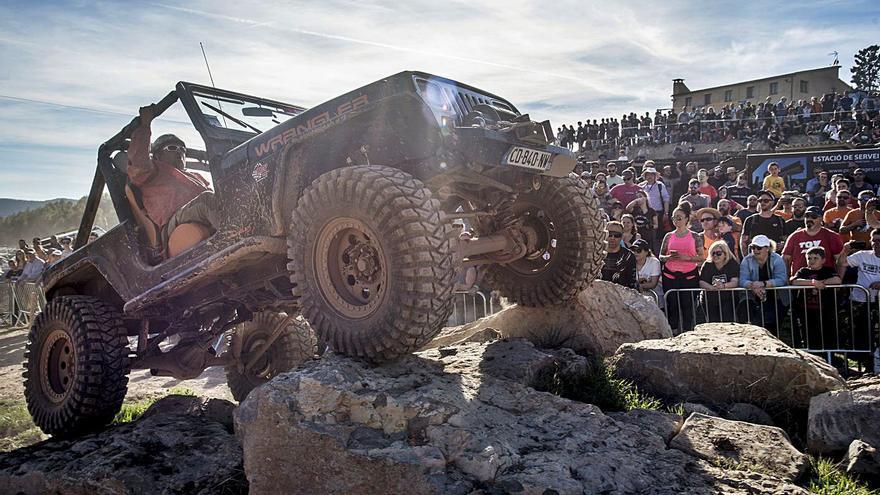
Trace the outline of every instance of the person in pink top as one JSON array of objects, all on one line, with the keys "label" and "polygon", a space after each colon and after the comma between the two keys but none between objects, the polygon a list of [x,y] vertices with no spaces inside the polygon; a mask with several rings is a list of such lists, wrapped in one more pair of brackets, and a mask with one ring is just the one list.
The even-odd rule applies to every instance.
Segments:
[{"label": "person in pink top", "polygon": [[[672,221],[675,229],[665,235],[662,243],[659,257],[664,266],[662,270],[664,291],[669,291],[675,289],[699,289],[699,267],[704,258],[703,240],[702,236],[688,229],[688,214],[680,208],[676,208],[672,215]],[[695,324],[694,301],[697,295],[697,291],[672,292],[667,298],[667,314],[670,325],[675,333],[679,333],[692,329]]]}]

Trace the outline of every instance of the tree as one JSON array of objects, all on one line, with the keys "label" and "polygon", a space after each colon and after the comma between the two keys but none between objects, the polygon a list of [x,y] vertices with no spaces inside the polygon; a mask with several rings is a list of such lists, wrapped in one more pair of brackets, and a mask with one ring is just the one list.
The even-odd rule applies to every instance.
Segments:
[{"label": "tree", "polygon": [[857,52],[854,58],[854,64],[851,69],[852,75],[851,81],[857,89],[869,91],[880,89],[880,45],[872,45]]}]

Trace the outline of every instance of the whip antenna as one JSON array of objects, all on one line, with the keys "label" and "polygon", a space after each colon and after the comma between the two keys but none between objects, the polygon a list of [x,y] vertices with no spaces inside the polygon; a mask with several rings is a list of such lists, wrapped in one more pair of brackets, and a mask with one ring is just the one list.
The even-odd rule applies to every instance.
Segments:
[{"label": "whip antenna", "polygon": [[[216,89],[216,88],[208,61],[204,47],[202,42],[199,42],[201,50],[206,66],[206,67],[212,87],[212,88]],[[215,100],[218,104],[218,108],[222,111],[222,105],[218,98]],[[225,116],[221,114],[220,116],[223,120],[224,126],[228,126],[225,120]]]}]

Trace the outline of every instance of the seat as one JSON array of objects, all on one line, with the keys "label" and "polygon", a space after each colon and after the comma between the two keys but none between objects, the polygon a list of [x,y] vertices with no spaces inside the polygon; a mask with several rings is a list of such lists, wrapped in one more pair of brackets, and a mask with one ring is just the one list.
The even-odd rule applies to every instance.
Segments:
[{"label": "seat", "polygon": [[159,231],[156,225],[146,215],[144,211],[141,207],[130,185],[126,184],[125,189],[125,193],[135,220],[139,228],[141,234],[149,247],[155,251],[161,252],[164,249],[160,246],[159,235]]}]

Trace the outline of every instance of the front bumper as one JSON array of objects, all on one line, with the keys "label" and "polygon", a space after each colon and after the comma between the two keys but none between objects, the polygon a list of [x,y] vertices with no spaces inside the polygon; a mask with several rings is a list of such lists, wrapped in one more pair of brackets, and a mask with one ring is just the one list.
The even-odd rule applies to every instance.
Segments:
[{"label": "front bumper", "polygon": [[[512,171],[545,176],[560,177],[566,176],[574,170],[576,164],[576,160],[573,153],[566,148],[548,144],[540,144],[536,142],[517,139],[514,132],[505,132],[478,127],[456,127],[454,133],[454,140],[456,151],[465,161],[491,167],[501,167],[508,168]],[[525,167],[504,164],[504,157],[513,146],[550,153],[551,157],[549,166],[544,171]]]}]

